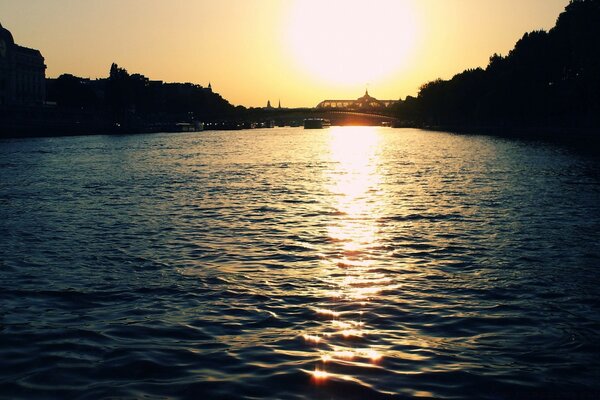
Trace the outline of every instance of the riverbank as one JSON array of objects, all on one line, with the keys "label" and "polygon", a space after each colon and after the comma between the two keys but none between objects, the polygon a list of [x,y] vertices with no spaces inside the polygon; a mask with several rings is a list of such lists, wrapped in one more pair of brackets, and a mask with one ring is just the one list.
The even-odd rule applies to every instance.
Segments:
[{"label": "riverbank", "polygon": [[584,127],[529,127],[507,126],[420,126],[419,129],[447,132],[462,135],[483,135],[509,139],[543,141],[579,147],[589,147],[593,149],[600,150],[600,128]]}]

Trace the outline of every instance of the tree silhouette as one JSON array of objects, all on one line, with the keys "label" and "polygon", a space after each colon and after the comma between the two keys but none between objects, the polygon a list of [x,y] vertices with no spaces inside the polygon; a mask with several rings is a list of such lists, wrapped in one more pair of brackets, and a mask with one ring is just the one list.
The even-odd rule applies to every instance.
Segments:
[{"label": "tree silhouette", "polygon": [[399,118],[421,125],[426,125],[462,128],[480,127],[563,128],[592,129],[600,125],[600,0],[572,0],[558,18],[555,26],[549,31],[536,31],[525,33],[506,57],[495,53],[490,57],[488,66],[484,69],[479,68],[465,71],[448,80],[439,79],[425,84],[421,87],[417,98],[408,98],[396,106],[396,113]]}]

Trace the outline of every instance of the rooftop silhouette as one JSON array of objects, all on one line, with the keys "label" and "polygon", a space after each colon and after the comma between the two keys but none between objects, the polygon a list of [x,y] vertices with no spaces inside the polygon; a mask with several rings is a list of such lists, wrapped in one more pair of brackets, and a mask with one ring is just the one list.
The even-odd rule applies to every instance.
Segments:
[{"label": "rooftop silhouette", "polygon": [[46,66],[44,62],[44,58],[39,50],[29,48],[16,44],[10,31],[5,28],[0,23],[0,105],[40,105],[44,103],[45,99],[45,74]]},{"label": "rooftop silhouette", "polygon": [[386,109],[396,104],[397,100],[379,100],[369,95],[367,88],[365,94],[361,97],[355,100],[324,100],[317,105],[317,108],[324,109],[332,108],[337,109],[357,110],[372,109]]}]

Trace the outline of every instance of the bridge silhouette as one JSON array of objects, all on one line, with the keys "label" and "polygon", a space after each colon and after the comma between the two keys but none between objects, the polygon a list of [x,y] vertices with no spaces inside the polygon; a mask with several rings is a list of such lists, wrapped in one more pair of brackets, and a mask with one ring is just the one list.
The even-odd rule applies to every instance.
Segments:
[{"label": "bridge silhouette", "polygon": [[278,124],[285,124],[287,125],[300,122],[308,118],[322,118],[330,120],[332,125],[379,126],[384,123],[389,124],[396,124],[400,121],[395,117],[376,109],[368,110],[334,109],[312,108],[298,108],[296,109],[279,109],[265,110],[264,117],[273,120]]}]

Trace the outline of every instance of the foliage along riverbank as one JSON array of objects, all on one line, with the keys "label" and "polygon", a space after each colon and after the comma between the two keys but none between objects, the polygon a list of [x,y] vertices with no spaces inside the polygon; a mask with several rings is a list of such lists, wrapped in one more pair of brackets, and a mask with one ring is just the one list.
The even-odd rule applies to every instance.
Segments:
[{"label": "foliage along riverbank", "polygon": [[462,132],[513,133],[522,136],[556,136],[565,135],[593,137],[598,135],[600,124],[600,0],[572,0],[558,18],[555,26],[548,31],[537,31],[526,33],[506,56],[495,54],[491,56],[487,67],[467,70],[456,75],[450,80],[434,80],[422,86],[417,97],[408,97],[396,105],[395,114],[399,119],[415,126],[427,126]]}]

